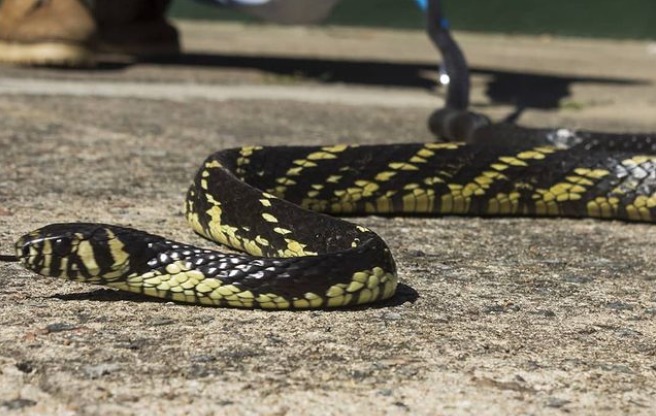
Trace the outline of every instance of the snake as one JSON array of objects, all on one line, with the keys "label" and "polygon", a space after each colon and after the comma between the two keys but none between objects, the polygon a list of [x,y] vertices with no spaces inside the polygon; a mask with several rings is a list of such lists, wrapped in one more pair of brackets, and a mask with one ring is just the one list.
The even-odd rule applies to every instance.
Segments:
[{"label": "snake", "polygon": [[653,223],[656,218],[656,136],[651,134],[614,134],[563,129],[533,129],[510,124],[494,123],[482,115],[468,111],[468,68],[463,54],[442,23],[439,1],[428,2],[428,33],[442,55],[450,81],[445,105],[429,117],[429,128],[442,140],[430,143],[375,145],[342,144],[319,146],[250,146],[221,150],[209,156],[199,167],[185,198],[185,216],[192,229],[203,237],[240,252],[236,253],[202,248],[128,227],[91,223],[49,224],[17,239],[14,256],[3,256],[0,260],[19,260],[24,267],[38,274],[111,287],[116,289],[188,304],[267,309],[303,309],[345,307],[388,300],[395,294],[399,279],[393,254],[384,240],[377,233],[342,217],[360,215],[419,215],[531,216],[612,219]]}]

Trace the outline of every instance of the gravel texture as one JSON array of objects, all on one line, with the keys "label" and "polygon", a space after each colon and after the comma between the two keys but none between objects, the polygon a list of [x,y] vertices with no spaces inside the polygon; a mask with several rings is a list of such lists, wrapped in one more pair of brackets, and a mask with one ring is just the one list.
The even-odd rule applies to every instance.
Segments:
[{"label": "gravel texture", "polygon": [[[651,225],[585,220],[366,217],[354,220],[381,233],[396,254],[402,285],[392,303],[345,311],[274,312],[216,309],[158,302],[101,288],[36,276],[14,264],[0,264],[0,414],[260,414],[264,415],[347,414],[653,414],[656,403],[656,260],[653,249],[656,239]],[[0,69],[1,83],[30,79],[53,84],[60,82],[158,84],[163,94],[69,95],[61,91],[0,93],[0,252],[11,252],[13,241],[27,231],[51,222],[90,221],[128,225],[206,246],[212,245],[191,233],[182,215],[184,193],[198,165],[211,150],[247,144],[303,144],[411,142],[432,140],[424,126],[431,109],[420,103],[415,106],[365,105],[292,99],[281,101],[235,97],[229,100],[166,98],[167,85],[289,85],[294,88],[311,86],[333,97],[336,89],[358,84],[358,94],[425,95],[433,75],[432,51],[421,33],[325,28],[315,29],[181,23],[188,54],[178,62],[108,64],[95,71]],[[528,107],[521,121],[533,125],[559,125],[625,131],[656,130],[656,58],[647,43],[488,36],[460,34],[474,68],[474,103],[477,109],[499,117],[508,114],[518,102]],[[329,76],[314,76],[318,64]],[[366,83],[368,67],[375,82]],[[546,96],[540,103],[525,99]]]}]

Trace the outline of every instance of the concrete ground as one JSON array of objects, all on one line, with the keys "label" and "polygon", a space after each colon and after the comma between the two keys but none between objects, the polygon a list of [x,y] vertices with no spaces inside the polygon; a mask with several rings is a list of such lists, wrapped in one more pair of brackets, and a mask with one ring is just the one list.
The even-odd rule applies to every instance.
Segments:
[{"label": "concrete ground", "polygon": [[[14,264],[0,264],[0,412],[18,414],[249,414],[275,415],[340,414],[653,414],[656,407],[656,313],[654,235],[651,225],[585,220],[366,217],[355,220],[383,235],[395,253],[404,285],[390,304],[355,310],[275,313],[198,307],[157,302],[96,287],[35,276]],[[180,22],[187,53],[179,59],[134,63],[114,56],[94,71],[0,68],[0,252],[11,253],[13,241],[27,231],[51,222],[90,221],[128,225],[206,246],[212,245],[190,232],[181,213],[184,193],[196,168],[206,155],[220,148],[248,144],[302,144],[411,142],[432,140],[425,128],[426,117],[441,104],[441,90],[431,91],[436,74],[433,49],[421,33],[339,28],[287,28]],[[656,131],[656,46],[647,42],[578,40],[457,33],[473,67],[473,107],[498,119],[519,111],[522,124],[589,128],[613,131]]]}]

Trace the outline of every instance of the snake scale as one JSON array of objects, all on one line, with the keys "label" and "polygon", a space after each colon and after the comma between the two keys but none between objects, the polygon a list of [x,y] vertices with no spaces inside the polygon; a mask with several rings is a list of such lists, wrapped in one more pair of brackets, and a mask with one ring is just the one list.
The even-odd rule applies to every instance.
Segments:
[{"label": "snake scale", "polygon": [[122,290],[186,303],[250,308],[281,309],[329,308],[376,302],[393,296],[398,281],[394,259],[385,242],[371,230],[327,214],[433,215],[526,216],[586,217],[652,222],[656,219],[656,136],[613,134],[525,128],[491,123],[484,117],[467,111],[469,90],[467,65],[462,54],[441,21],[438,1],[429,1],[428,32],[442,54],[451,81],[445,108],[435,112],[429,121],[431,130],[446,141],[431,143],[368,146],[348,145],[281,147],[244,147],[220,151],[207,158],[198,171],[186,197],[186,216],[195,232],[246,254],[228,254],[184,244],[138,230],[111,225],[79,223],[49,225],[21,237],[16,244],[16,256],[27,268],[39,274],[104,285]]}]

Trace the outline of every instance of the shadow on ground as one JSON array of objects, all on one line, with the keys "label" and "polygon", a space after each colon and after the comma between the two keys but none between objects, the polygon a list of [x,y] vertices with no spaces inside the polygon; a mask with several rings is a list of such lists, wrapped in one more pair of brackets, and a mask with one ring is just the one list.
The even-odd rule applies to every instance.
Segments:
[{"label": "shadow on ground", "polygon": [[[438,68],[437,64],[421,62],[410,63],[388,62],[372,60],[347,60],[266,56],[253,56],[229,54],[186,53],[174,58],[154,59],[144,60],[140,63],[150,63],[166,66],[195,67],[208,67],[258,70],[278,76],[300,81],[309,80],[325,83],[337,83],[429,89],[435,87],[434,74]],[[563,76],[534,73],[524,73],[477,67],[471,69],[472,75],[481,75],[489,77],[486,89],[486,94],[493,104],[502,104],[515,106],[519,110],[530,108],[545,109],[553,109],[558,108],[562,99],[569,96],[573,84],[587,83],[617,85],[650,85],[648,81],[624,78]],[[106,64],[103,69],[115,69],[116,65]]]},{"label": "shadow on ground", "polygon": [[[150,302],[151,303],[162,303],[171,302],[171,300],[152,297],[134,293],[102,288],[90,291],[65,294],[56,294],[48,298],[58,299],[64,301],[79,301],[84,300],[98,302],[109,302],[128,301],[138,303]],[[418,291],[405,284],[400,283],[394,296],[386,301],[375,304],[354,307],[349,309],[356,310],[375,308],[386,308],[399,306],[408,302],[412,303],[416,302],[419,297]]]}]

